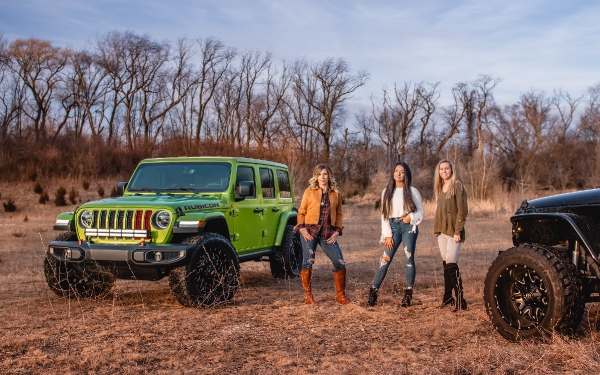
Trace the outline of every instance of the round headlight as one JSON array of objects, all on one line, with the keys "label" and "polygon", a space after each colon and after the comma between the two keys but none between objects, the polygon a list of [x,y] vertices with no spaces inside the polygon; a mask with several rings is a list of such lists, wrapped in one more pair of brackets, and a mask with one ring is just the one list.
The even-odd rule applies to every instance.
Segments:
[{"label": "round headlight", "polygon": [[93,218],[93,216],[91,212],[86,210],[82,212],[80,216],[80,222],[82,226],[86,228],[90,228],[92,224]]},{"label": "round headlight", "polygon": [[171,221],[171,216],[169,212],[164,210],[163,210],[156,213],[154,221],[157,227],[161,229],[164,229],[168,227]]}]

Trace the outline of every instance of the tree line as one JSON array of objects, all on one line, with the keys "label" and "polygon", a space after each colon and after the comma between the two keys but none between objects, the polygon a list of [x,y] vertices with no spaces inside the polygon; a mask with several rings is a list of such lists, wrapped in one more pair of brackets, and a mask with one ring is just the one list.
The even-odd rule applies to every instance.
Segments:
[{"label": "tree line", "polygon": [[494,101],[494,91],[502,79],[483,73],[471,81],[456,83],[451,90],[451,104],[440,105],[440,83],[402,81],[384,85],[379,93],[371,95],[371,109],[351,113],[347,101],[370,80],[366,70],[353,71],[346,60],[334,57],[315,62],[300,58],[290,61],[279,61],[269,52],[231,48],[215,38],[179,39],[171,43],[129,31],[116,31],[98,36],[81,49],[58,47],[48,40],[22,39],[10,41],[0,34],[0,171],[6,180],[22,180],[36,176],[81,177],[128,176],[141,158],[166,156],[233,155],[267,159],[287,163],[301,186],[317,162],[331,162],[348,195],[358,193],[370,184],[374,175],[402,159],[412,166],[415,185],[429,190],[436,162],[447,156],[458,161],[460,175],[475,198],[486,199],[501,190],[535,191],[539,189],[562,190],[600,186],[600,83],[576,97],[558,88],[551,93],[534,89],[522,94],[515,104],[500,106]]}]

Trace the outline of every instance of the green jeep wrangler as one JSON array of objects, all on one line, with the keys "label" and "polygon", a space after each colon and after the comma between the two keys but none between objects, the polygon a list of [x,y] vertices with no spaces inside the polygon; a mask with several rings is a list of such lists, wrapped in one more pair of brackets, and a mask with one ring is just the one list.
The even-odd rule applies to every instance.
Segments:
[{"label": "green jeep wrangler", "polygon": [[245,158],[223,157],[179,157],[171,158],[147,159],[140,162],[128,183],[123,181],[117,185],[117,197],[82,204],[75,211],[58,214],[54,230],[66,231],[49,244],[44,263],[44,273],[49,286],[57,295],[72,298],[89,298],[105,295],[110,291],[116,279],[158,280],[168,276],[170,289],[179,302],[186,307],[214,306],[231,300],[238,286],[240,262],[261,260],[268,257],[272,274],[275,278],[298,277],[302,258],[301,245],[293,230],[296,220],[293,191],[288,169],[284,164]]}]

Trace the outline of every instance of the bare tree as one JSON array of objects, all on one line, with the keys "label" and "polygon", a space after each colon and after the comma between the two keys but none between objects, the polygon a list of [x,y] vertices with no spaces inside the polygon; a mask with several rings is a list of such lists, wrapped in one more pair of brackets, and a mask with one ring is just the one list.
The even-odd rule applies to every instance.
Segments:
[{"label": "bare tree", "polygon": [[582,117],[582,128],[587,139],[595,144],[595,159],[592,182],[593,186],[600,186],[600,83],[593,86],[588,89],[589,101],[584,114]]},{"label": "bare tree", "polygon": [[435,153],[436,158],[439,158],[442,150],[448,142],[455,135],[459,133],[459,128],[469,108],[470,103],[469,86],[465,83],[457,83],[452,89],[452,95],[454,100],[453,104],[442,109],[442,117],[447,127],[442,137],[439,141]]},{"label": "bare tree", "polygon": [[293,101],[288,101],[296,122],[300,126],[309,128],[317,133],[321,137],[324,148],[323,160],[328,162],[330,158],[332,138],[336,125],[341,125],[344,120],[344,103],[350,98],[352,93],[367,82],[369,75],[365,70],[352,74],[348,63],[343,59],[336,59],[328,58],[321,62],[310,64],[303,60],[297,61],[293,69],[292,89]]},{"label": "bare tree", "polygon": [[572,97],[569,93],[561,89],[557,90],[554,90],[554,94],[550,100],[558,112],[558,117],[559,123],[556,128],[557,132],[555,136],[559,142],[565,140],[566,135],[572,124],[574,118],[574,114],[583,98],[583,95],[579,97]]},{"label": "bare tree", "polygon": [[196,110],[197,114],[194,139],[198,148],[200,147],[200,139],[202,127],[205,121],[206,111],[221,80],[229,70],[232,62],[236,55],[235,49],[227,47],[219,40],[212,38],[198,39],[197,42],[200,46],[201,59],[200,66],[200,80],[196,93],[198,100],[196,106]]},{"label": "bare tree", "polygon": [[21,128],[19,119],[21,119],[23,114],[23,109],[26,99],[26,90],[22,82],[14,72],[10,68],[10,58],[8,54],[8,43],[0,33],[0,142],[2,145],[2,151],[6,151],[4,147],[7,143],[9,134],[17,135],[21,139]]},{"label": "bare tree", "polygon": [[510,171],[504,172],[517,183],[535,190],[540,177],[535,173],[540,163],[544,161],[540,159],[540,154],[548,145],[550,141],[550,134],[557,119],[551,113],[551,102],[543,91],[532,90],[522,95],[519,103],[505,108],[501,111],[491,111],[490,116],[489,127],[493,136],[492,149],[499,153],[500,158],[505,161],[505,167]]},{"label": "bare tree", "polygon": [[484,129],[486,121],[486,112],[489,102],[493,100],[492,90],[502,81],[499,77],[495,79],[490,75],[484,74],[479,76],[479,78],[472,82],[474,99],[474,107],[476,122],[475,130],[477,149],[480,156],[484,154],[485,139],[484,138]]},{"label": "bare tree", "polygon": [[377,134],[388,150],[388,164],[392,165],[397,159],[406,160],[406,150],[411,134],[419,127],[419,134],[418,141],[421,157],[424,151],[425,141],[425,135],[435,109],[435,104],[439,95],[437,91],[438,83],[433,84],[405,82],[402,88],[395,85],[393,94],[388,93],[387,88],[383,86],[382,91],[383,100],[379,109],[373,102],[373,115],[377,124]]},{"label": "bare tree", "polygon": [[275,121],[276,115],[280,113],[279,109],[283,104],[284,97],[289,87],[291,80],[287,64],[284,63],[281,72],[269,64],[265,71],[264,78],[261,83],[262,89],[260,94],[256,96],[255,100],[251,102],[251,114],[249,123],[252,137],[256,142],[258,148],[259,156],[265,155],[265,146],[271,150],[272,138],[282,134],[282,126],[280,121]]},{"label": "bare tree", "polygon": [[8,67],[17,74],[27,88],[31,97],[30,104],[31,112],[24,112],[33,120],[33,129],[36,141],[46,136],[47,130],[47,122],[55,94],[62,82],[61,74],[68,61],[68,51],[57,47],[53,47],[50,41],[43,41],[31,38],[26,40],[18,39],[12,42],[8,48],[7,55],[10,61]]}]

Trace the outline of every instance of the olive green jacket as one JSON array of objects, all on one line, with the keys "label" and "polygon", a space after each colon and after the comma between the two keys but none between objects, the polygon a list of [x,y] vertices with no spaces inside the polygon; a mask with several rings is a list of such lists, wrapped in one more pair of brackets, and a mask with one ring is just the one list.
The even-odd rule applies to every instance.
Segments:
[{"label": "olive green jacket", "polygon": [[442,192],[438,198],[437,203],[437,207],[434,222],[434,234],[438,235],[441,233],[445,234],[449,236],[460,235],[461,242],[465,242],[465,228],[464,228],[468,212],[467,193],[462,183],[458,181],[455,184],[455,194],[451,197],[447,199],[447,193]]}]

